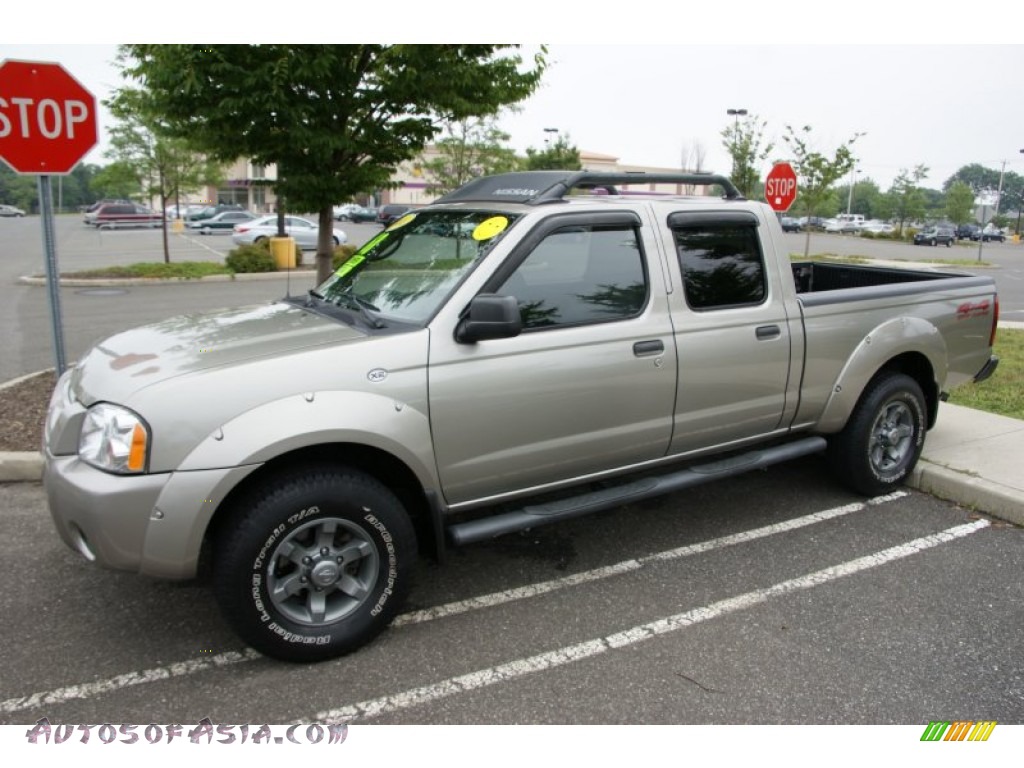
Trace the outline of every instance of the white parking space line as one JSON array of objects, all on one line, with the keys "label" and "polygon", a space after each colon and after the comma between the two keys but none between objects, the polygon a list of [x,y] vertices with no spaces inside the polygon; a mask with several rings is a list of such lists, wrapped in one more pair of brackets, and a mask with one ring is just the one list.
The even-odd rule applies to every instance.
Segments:
[{"label": "white parking space line", "polygon": [[183,233],[180,233],[176,236],[198,247],[206,250],[222,259],[225,254],[211,247],[205,243]]},{"label": "white parking space line", "polygon": [[[639,570],[648,564],[711,551],[720,548],[758,539],[833,519],[907,496],[909,492],[900,491],[863,502],[852,503],[755,529],[629,560],[558,579],[529,585],[523,587],[471,598],[397,616],[391,626],[419,623],[499,605]],[[255,650],[247,649],[242,652],[229,652],[206,659],[190,660],[147,670],[127,673],[116,677],[0,701],[0,714],[20,711],[39,706],[92,697],[128,687],[198,673],[209,669],[262,658]]]},{"label": "white parking space line", "polygon": [[558,579],[462,600],[399,615],[392,621],[392,626],[419,623],[483,608],[491,607],[638,570],[650,563],[675,559],[708,552],[721,548],[778,534],[864,510],[871,505],[877,505],[903,498],[909,494],[905,490],[874,498],[864,502],[857,502],[751,530],[625,561]]},{"label": "white parking space line", "polygon": [[10,713],[41,706],[58,704],[77,699],[82,699],[137,685],[189,675],[209,669],[223,667],[263,657],[254,650],[247,649],[241,652],[228,652],[205,659],[190,660],[152,669],[124,674],[110,679],[56,689],[51,691],[36,693],[26,697],[14,698],[0,702],[0,713]]},{"label": "white parking space line", "polygon": [[369,719],[393,712],[561,666],[635,644],[648,639],[763,603],[773,598],[799,590],[808,589],[907,557],[976,532],[991,525],[987,520],[979,520],[880,551],[876,553],[779,583],[767,588],[749,592],[682,613],[630,628],[624,631],[474,672],[403,692],[317,713],[314,721],[338,723]]}]

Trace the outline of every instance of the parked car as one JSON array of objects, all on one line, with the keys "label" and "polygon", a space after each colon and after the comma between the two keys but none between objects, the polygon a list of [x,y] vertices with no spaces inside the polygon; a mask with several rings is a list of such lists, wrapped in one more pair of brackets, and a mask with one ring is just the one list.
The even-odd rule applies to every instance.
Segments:
[{"label": "parked car", "polygon": [[981,236],[981,227],[975,224],[962,224],[957,227],[956,232],[957,239],[968,239],[976,242]]},{"label": "parked car", "polygon": [[[236,225],[232,236],[233,242],[240,245],[258,243],[277,235],[278,229],[277,215],[269,215]],[[317,224],[306,219],[292,216],[285,216],[285,230],[288,236],[292,237],[300,248],[308,250],[317,248],[319,229]],[[348,238],[344,231],[337,229],[332,229],[334,246],[346,243]]]},{"label": "parked car", "polygon": [[253,214],[247,211],[225,211],[207,219],[189,221],[186,226],[192,230],[198,230],[200,235],[208,235],[215,231],[232,231],[235,226],[257,218]]},{"label": "parked car", "polygon": [[[58,381],[45,422],[42,476],[53,522],[70,551],[98,565],[164,578],[193,579],[202,561],[225,618],[245,642],[269,657],[309,662],[345,654],[373,639],[404,607],[420,552],[432,552],[543,526],[824,451],[837,479],[867,497],[890,493],[913,472],[946,392],[995,371],[996,289],[991,276],[807,261],[791,263],[776,217],[765,203],[745,200],[728,179],[709,174],[700,181],[726,191],[722,199],[573,196],[571,190],[609,183],[645,186],[640,174],[539,171],[478,178],[421,210],[407,226],[379,233],[314,290],[269,304],[169,319],[101,341]],[[643,509],[631,525],[656,540],[660,533]],[[104,592],[144,588],[111,578]],[[766,517],[785,499],[765,500]]]},{"label": "parked car", "polygon": [[1000,230],[988,224],[981,232],[981,237],[983,241],[992,241],[1005,242],[1005,234]]},{"label": "parked car", "polygon": [[352,210],[361,207],[354,203],[349,203],[338,206],[334,206],[333,211],[333,218],[337,221],[350,221],[349,215]]},{"label": "parked car", "polygon": [[357,207],[349,211],[348,215],[348,219],[353,222],[372,222],[377,220],[378,213],[378,209],[374,207]]},{"label": "parked car", "polygon": [[941,243],[949,247],[951,247],[956,238],[955,230],[951,227],[941,226],[930,226],[915,234],[913,240],[913,245],[920,245],[924,244],[928,245],[935,246]]},{"label": "parked car", "polygon": [[802,217],[798,220],[801,227],[805,229],[809,229],[813,231],[820,231],[824,230],[827,220],[821,217],[811,216],[813,217]]},{"label": "parked car", "polygon": [[25,211],[10,205],[0,205],[0,217],[22,217],[25,215]]},{"label": "parked car", "polygon": [[377,222],[386,227],[388,226],[411,210],[411,206],[398,204],[389,204],[378,207],[377,211]]},{"label": "parked car", "polygon": [[843,223],[836,219],[827,219],[823,221],[822,230],[827,233],[841,233],[842,231]]},{"label": "parked car", "polygon": [[801,226],[798,220],[790,217],[781,217],[780,224],[784,232],[801,232]]},{"label": "parked car", "polygon": [[164,214],[134,203],[101,204],[97,209],[86,214],[85,219],[86,223],[100,229],[110,229],[140,227],[149,227],[153,228],[161,226],[164,221]]},{"label": "parked car", "polygon": [[868,221],[863,224],[860,231],[877,235],[880,234],[890,234],[895,232],[895,227],[889,223],[874,221]]},{"label": "parked car", "polygon": [[229,211],[245,211],[244,207],[237,204],[219,204],[204,207],[199,210],[186,214],[186,223],[191,222],[209,219],[221,213]]},{"label": "parked car", "polygon": [[170,205],[165,209],[165,213],[168,219],[187,219],[189,215],[197,213],[207,207],[206,205],[188,204],[182,204],[180,205]]}]

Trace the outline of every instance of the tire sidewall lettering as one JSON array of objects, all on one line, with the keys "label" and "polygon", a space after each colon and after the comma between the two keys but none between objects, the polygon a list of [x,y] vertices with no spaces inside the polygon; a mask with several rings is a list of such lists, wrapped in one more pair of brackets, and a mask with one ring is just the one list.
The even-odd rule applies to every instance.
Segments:
[{"label": "tire sidewall lettering", "polygon": [[[252,564],[249,587],[250,601],[262,626],[280,640],[292,644],[321,646],[330,644],[334,638],[331,632],[324,633],[322,628],[307,628],[314,631],[320,629],[321,634],[305,634],[273,610],[273,605],[267,592],[265,571],[269,566],[268,559],[280,541],[298,526],[319,516],[332,517],[330,513],[324,513],[320,505],[311,505],[292,515],[274,529],[264,542]],[[392,535],[385,524],[372,513],[367,513],[360,522],[358,517],[349,518],[377,539],[377,546],[382,555],[386,553],[388,568],[380,570],[374,590],[379,595],[369,612],[369,617],[377,618],[385,609],[386,603],[395,592],[398,581],[398,552]],[[361,607],[355,616],[349,617],[342,621],[359,620],[359,614],[365,615],[365,608]]]}]

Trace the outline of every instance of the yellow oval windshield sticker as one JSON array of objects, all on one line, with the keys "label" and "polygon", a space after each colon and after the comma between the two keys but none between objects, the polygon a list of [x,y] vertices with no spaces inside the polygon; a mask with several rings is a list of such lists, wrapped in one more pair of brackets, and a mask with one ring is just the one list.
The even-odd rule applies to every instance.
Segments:
[{"label": "yellow oval windshield sticker", "polygon": [[509,223],[508,219],[503,216],[494,216],[480,223],[472,232],[472,239],[479,241],[483,241],[491,239],[505,230]]},{"label": "yellow oval windshield sticker", "polygon": [[343,277],[365,261],[365,256],[359,255],[354,255],[340,266],[336,272],[337,277]]},{"label": "yellow oval windshield sticker", "polygon": [[409,213],[399,219],[389,226],[385,231],[392,231],[407,225],[415,218],[416,214],[414,213]]}]

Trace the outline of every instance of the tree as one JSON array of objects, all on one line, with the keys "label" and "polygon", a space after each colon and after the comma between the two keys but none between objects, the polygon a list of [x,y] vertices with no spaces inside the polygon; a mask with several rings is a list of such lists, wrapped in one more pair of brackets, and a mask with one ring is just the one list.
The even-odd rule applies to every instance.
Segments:
[{"label": "tree", "polygon": [[[704,164],[706,157],[706,149],[699,140],[695,139],[691,144],[683,144],[681,151],[681,160],[680,164],[682,172],[699,173],[704,170]],[[696,194],[696,185],[688,184],[684,186],[684,194],[688,195],[692,195]]]},{"label": "tree", "polygon": [[327,279],[332,268],[332,205],[368,190],[388,187],[398,164],[414,158],[439,131],[443,122],[494,114],[502,107],[523,100],[535,90],[546,67],[544,47],[527,69],[510,45],[122,45],[122,72],[141,86],[146,95],[146,110],[164,119],[171,134],[186,139],[196,148],[225,163],[244,156],[254,163],[277,166],[276,193],[293,208],[319,211],[318,279]]},{"label": "tree", "polygon": [[473,178],[515,170],[518,164],[514,151],[505,144],[511,137],[498,128],[493,117],[475,117],[447,123],[445,127],[445,137],[435,142],[435,147],[439,154],[437,158],[424,164],[424,169],[429,180],[428,187],[432,192],[443,194],[458,188]]},{"label": "tree", "polygon": [[568,136],[559,135],[555,142],[543,150],[537,150],[531,147],[526,149],[526,157],[522,164],[523,170],[582,170],[582,165],[577,147],[571,144]]},{"label": "tree", "polygon": [[[803,126],[799,132],[787,124],[784,139],[794,157],[792,164],[798,178],[798,194],[795,203],[809,217],[815,215],[831,197],[833,185],[848,174],[857,160],[850,148],[863,133],[858,133],[835,149],[831,158],[811,148],[810,143],[811,126]],[[805,242],[805,259],[809,254],[810,229],[808,227]]]},{"label": "tree", "polygon": [[924,216],[928,200],[924,192],[919,186],[919,182],[926,178],[928,173],[928,168],[923,165],[918,165],[911,171],[902,168],[894,180],[886,196],[887,205],[890,218],[897,223],[897,233],[902,236],[904,223],[909,220],[919,219]]},{"label": "tree", "polygon": [[948,187],[946,194],[946,201],[945,210],[947,218],[955,224],[960,225],[970,222],[974,217],[973,213],[975,196],[969,185],[961,181],[957,181]]},{"label": "tree", "polygon": [[[855,180],[853,187],[852,202],[850,213],[863,215],[867,219],[881,218],[881,212],[880,200],[882,193],[876,182],[868,177]],[[837,186],[834,190],[834,194],[837,204],[836,210],[846,211],[847,206],[851,201],[850,184]]]},{"label": "tree", "polygon": [[774,146],[773,142],[764,143],[764,130],[768,122],[759,120],[757,115],[747,115],[743,121],[737,121],[722,131],[723,144],[733,161],[731,180],[743,196],[749,199],[760,199],[763,191],[759,169],[769,156]]},{"label": "tree", "polygon": [[139,175],[135,168],[131,163],[124,161],[114,161],[103,167],[96,173],[92,180],[92,187],[100,197],[122,199],[133,199],[143,197],[143,190]]},{"label": "tree", "polygon": [[[191,190],[203,185],[217,183],[220,175],[219,167],[191,149],[183,139],[170,136],[164,124],[145,109],[145,96],[137,91],[123,89],[117,98],[106,103],[119,122],[110,130],[110,148],[105,155],[115,161],[110,167],[110,179],[139,190],[146,198],[159,197],[161,212],[167,208],[169,199],[177,198],[182,189]],[[170,262],[166,217],[162,224],[162,239],[165,264]]]}]

